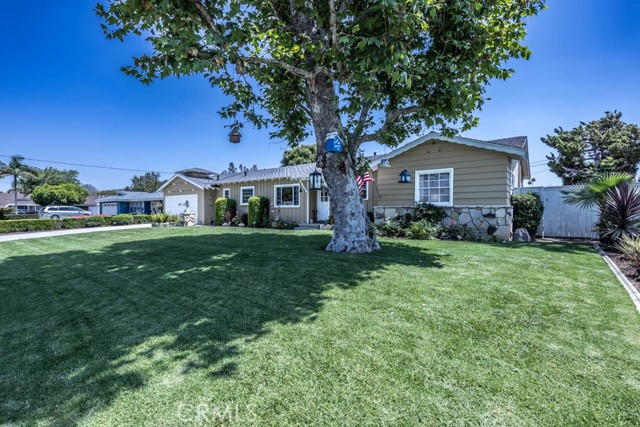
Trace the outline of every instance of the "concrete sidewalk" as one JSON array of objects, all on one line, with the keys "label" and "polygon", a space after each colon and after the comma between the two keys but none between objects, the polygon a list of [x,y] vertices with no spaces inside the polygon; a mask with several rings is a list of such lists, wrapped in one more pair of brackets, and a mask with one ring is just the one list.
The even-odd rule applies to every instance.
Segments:
[{"label": "concrete sidewalk", "polygon": [[66,235],[109,231],[122,230],[126,230],[142,228],[151,228],[151,224],[136,224],[138,225],[116,226],[112,226],[89,228],[45,231],[39,232],[18,233],[14,234],[0,235],[0,242],[12,241],[48,237]]}]

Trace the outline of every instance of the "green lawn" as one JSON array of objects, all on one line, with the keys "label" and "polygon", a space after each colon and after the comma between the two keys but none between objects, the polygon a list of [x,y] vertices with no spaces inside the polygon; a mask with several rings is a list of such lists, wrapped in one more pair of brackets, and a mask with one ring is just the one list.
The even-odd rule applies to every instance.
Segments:
[{"label": "green lawn", "polygon": [[0,423],[23,425],[169,426],[174,425],[402,425],[591,426],[640,425],[640,315],[604,262],[591,248],[572,245],[483,244],[433,241],[424,242],[383,240],[383,250],[368,257],[323,253],[330,236],[326,233],[235,230],[199,227],[132,230],[0,243]]}]

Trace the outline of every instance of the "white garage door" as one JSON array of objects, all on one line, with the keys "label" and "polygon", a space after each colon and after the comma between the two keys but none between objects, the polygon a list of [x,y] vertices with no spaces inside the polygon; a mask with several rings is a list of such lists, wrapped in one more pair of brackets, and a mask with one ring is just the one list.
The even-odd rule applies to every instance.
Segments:
[{"label": "white garage door", "polygon": [[198,211],[197,207],[198,205],[198,195],[194,194],[186,195],[165,196],[164,203],[164,211],[169,214],[178,215],[184,212],[187,207],[187,202],[189,211],[196,214],[196,224],[199,224]]},{"label": "white garage door", "polygon": [[103,203],[101,204],[102,208],[102,214],[105,215],[116,215],[117,213],[117,203]]}]

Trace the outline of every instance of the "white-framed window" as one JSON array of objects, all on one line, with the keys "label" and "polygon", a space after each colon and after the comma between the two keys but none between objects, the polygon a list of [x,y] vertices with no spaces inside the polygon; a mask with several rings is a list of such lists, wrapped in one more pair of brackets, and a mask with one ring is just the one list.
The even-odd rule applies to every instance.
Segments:
[{"label": "white-framed window", "polygon": [[364,186],[364,187],[360,193],[363,200],[368,200],[369,198],[369,182],[366,182]]},{"label": "white-framed window", "polygon": [[424,170],[415,172],[415,202],[430,203],[439,206],[452,206],[453,202],[453,168],[448,169]]},{"label": "white-framed window", "polygon": [[329,192],[328,191],[328,187],[324,186],[322,186],[320,191],[320,202],[329,202],[330,200]]},{"label": "white-framed window", "polygon": [[289,184],[287,185],[275,185],[274,188],[275,197],[274,198],[275,202],[274,206],[281,208],[295,208],[300,206],[300,184]]},{"label": "white-framed window", "polygon": [[144,202],[138,201],[134,201],[136,202],[130,202],[129,205],[129,213],[136,214],[143,214],[144,212]]},{"label": "white-framed window", "polygon": [[241,199],[240,204],[243,205],[248,205],[249,201],[249,198],[254,196],[255,187],[251,186],[249,187],[241,187]]},{"label": "white-framed window", "polygon": [[231,192],[230,188],[224,188],[223,191],[223,197],[229,199],[230,199]]}]

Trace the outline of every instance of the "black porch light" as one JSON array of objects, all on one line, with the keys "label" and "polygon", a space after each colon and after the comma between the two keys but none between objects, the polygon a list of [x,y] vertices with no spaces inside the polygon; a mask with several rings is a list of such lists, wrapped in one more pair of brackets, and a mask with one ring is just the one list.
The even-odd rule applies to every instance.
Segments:
[{"label": "black porch light", "polygon": [[310,190],[320,190],[322,187],[322,174],[320,173],[317,170],[312,172],[309,176],[309,186]]},{"label": "black porch light", "polygon": [[402,171],[399,176],[399,183],[410,183],[411,181],[411,175],[406,169]]}]

